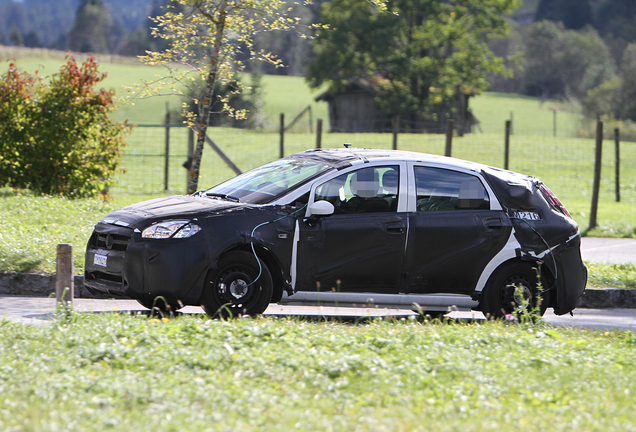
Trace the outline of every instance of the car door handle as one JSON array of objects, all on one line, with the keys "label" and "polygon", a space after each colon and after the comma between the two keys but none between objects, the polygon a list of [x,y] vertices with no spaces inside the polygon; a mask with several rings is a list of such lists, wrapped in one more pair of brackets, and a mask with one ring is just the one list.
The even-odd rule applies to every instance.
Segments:
[{"label": "car door handle", "polygon": [[502,225],[501,221],[492,221],[494,222],[490,222],[486,223],[486,227],[491,230],[498,230],[502,229],[503,225]]},{"label": "car door handle", "polygon": [[386,224],[385,227],[386,231],[392,234],[402,234],[404,231],[404,227],[400,224]]}]

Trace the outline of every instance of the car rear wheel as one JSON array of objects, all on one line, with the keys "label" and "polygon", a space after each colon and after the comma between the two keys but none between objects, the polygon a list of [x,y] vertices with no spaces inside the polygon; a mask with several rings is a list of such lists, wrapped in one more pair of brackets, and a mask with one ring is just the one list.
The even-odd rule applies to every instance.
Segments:
[{"label": "car rear wheel", "polygon": [[206,285],[203,291],[202,301],[205,312],[210,316],[220,316],[257,315],[265,311],[271,301],[273,289],[273,283],[271,275],[266,265],[251,253],[240,251],[228,253],[220,259],[217,268],[211,271],[208,276]]},{"label": "car rear wheel", "polygon": [[[529,313],[536,312],[539,316],[543,316],[549,303],[549,291],[545,290],[540,293],[538,288],[539,282],[535,265],[527,262],[513,262],[500,267],[490,278],[484,290],[483,305],[482,310],[485,315],[496,318],[524,309]],[[546,280],[541,282],[545,284]]]}]

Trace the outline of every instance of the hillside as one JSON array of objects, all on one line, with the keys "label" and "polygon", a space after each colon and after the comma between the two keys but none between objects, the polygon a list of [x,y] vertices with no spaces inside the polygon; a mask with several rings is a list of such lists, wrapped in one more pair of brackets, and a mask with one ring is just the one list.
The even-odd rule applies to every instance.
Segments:
[{"label": "hillside", "polygon": [[[513,117],[516,130],[532,130],[543,134],[552,133],[553,123],[553,110],[557,110],[559,134],[564,134],[567,129],[569,136],[580,120],[580,115],[571,113],[563,104],[552,101],[541,103],[540,99],[510,94],[504,94],[488,92],[470,100],[470,106],[474,114],[479,119],[482,132],[503,131],[505,121]],[[310,90],[302,77],[297,77],[274,75],[265,75],[262,80],[263,92],[263,106],[261,115],[265,118],[265,130],[276,131],[280,113],[284,113],[288,122],[307,106],[311,105],[313,119],[322,118],[328,125],[328,108],[326,103],[313,101],[322,90]],[[101,70],[107,72],[108,76],[103,83],[106,88],[114,88],[119,96],[128,96],[125,86],[130,86],[141,79],[152,80],[163,74],[163,68],[142,65],[133,57],[97,55]],[[19,68],[32,73],[38,69],[40,75],[46,76],[56,72],[63,63],[67,53],[58,51],[38,49],[17,48],[0,46],[0,60],[15,58]],[[164,121],[166,106],[173,108],[181,106],[181,100],[177,97],[156,97],[142,100],[134,99],[120,105],[115,117],[122,120],[127,119],[132,123],[143,124],[156,124]],[[0,71],[6,68],[4,60]],[[249,84],[249,77],[244,77],[245,82]]]}]

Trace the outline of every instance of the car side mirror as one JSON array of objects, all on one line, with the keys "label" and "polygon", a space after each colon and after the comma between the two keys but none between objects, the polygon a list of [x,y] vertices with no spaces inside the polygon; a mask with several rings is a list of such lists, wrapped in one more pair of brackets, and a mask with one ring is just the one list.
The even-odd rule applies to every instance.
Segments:
[{"label": "car side mirror", "polygon": [[322,200],[315,202],[309,206],[310,213],[310,217],[314,219],[321,217],[329,216],[333,214],[335,210],[333,204],[325,200]]}]

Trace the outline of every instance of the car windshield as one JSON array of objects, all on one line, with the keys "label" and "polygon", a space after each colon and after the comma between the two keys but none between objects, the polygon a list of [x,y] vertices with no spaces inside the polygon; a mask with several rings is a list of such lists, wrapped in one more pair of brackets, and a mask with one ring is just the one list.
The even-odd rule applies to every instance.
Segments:
[{"label": "car windshield", "polygon": [[206,191],[205,194],[211,197],[218,197],[253,204],[263,204],[268,203],[294,189],[319,174],[332,168],[329,165],[313,161],[289,159],[282,159],[267,164],[240,175],[216,186]]}]

